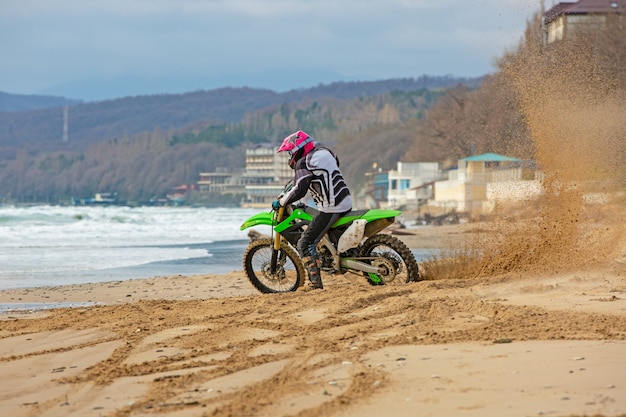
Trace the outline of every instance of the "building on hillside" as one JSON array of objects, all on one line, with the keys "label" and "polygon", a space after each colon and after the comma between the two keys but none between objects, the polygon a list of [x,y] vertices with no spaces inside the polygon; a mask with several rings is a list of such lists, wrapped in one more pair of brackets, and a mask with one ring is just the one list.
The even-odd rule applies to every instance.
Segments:
[{"label": "building on hillside", "polygon": [[597,31],[610,27],[620,21],[624,22],[624,13],[626,13],[626,0],[580,0],[577,2],[560,2],[545,12],[542,19],[543,43],[545,45],[566,39],[577,33],[592,30]]},{"label": "building on hillside", "polygon": [[171,192],[166,195],[166,200],[168,204],[177,205],[181,205],[185,203],[190,193],[197,190],[197,184],[182,184],[175,187],[174,186]]},{"label": "building on hillside", "polygon": [[278,154],[276,145],[272,144],[260,144],[246,150],[245,169],[245,175],[253,177],[262,177],[267,178],[267,183],[286,183],[289,179],[293,178],[293,171],[288,165],[288,160],[289,156],[286,152]]},{"label": "building on hillside", "polygon": [[477,214],[493,212],[499,204],[503,204],[528,200],[537,197],[541,190],[539,178],[540,174],[526,161],[493,153],[488,153],[459,159],[457,168],[449,171],[447,180],[434,182],[434,198],[429,201],[429,205],[442,208],[444,212],[453,211]]},{"label": "building on hillside", "polygon": [[199,174],[198,189],[200,192],[221,194],[232,193],[245,192],[245,187],[239,184],[239,178],[243,175],[240,173],[236,173],[228,172],[225,168],[221,168],[213,172],[202,172]]},{"label": "building on hillside", "polygon": [[367,208],[378,208],[387,206],[388,186],[388,172],[384,172],[374,164],[374,171],[365,173],[366,183],[362,195],[353,195],[354,206],[362,209]]},{"label": "building on hillside", "polygon": [[246,150],[244,171],[231,171],[225,168],[220,168],[213,172],[203,172],[199,174],[200,179],[197,183],[199,192],[222,194],[246,194],[242,206],[253,207],[266,207],[273,201],[283,188],[286,183],[293,177],[293,172],[288,165],[289,154],[285,153],[276,154],[276,145],[266,144],[261,144]]},{"label": "building on hillside", "polygon": [[205,193],[228,194],[246,194],[246,185],[253,184],[257,184],[267,182],[268,178],[261,176],[252,176],[240,171],[234,172],[230,172],[224,168],[220,168],[214,172],[203,172],[199,174],[200,178],[198,182],[198,190]]},{"label": "building on hillside", "polygon": [[423,185],[430,184],[434,181],[443,179],[443,175],[439,163],[435,162],[397,162],[397,170],[392,170],[388,172],[387,203],[387,208],[398,208],[403,207],[411,209],[417,209],[421,201],[428,200],[431,196],[431,188]]},{"label": "building on hillside", "polygon": [[286,183],[293,178],[293,170],[289,167],[288,162],[289,157],[288,152],[276,153],[277,147],[272,144],[261,144],[246,150],[246,166],[244,176],[249,179],[245,187],[246,197],[245,201],[243,205],[247,207],[269,207],[271,203],[278,195],[282,190]]}]

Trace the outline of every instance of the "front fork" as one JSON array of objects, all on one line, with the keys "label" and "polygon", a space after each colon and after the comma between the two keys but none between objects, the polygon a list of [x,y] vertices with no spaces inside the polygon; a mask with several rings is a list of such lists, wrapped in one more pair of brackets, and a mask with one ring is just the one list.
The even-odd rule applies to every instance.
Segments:
[{"label": "front fork", "polygon": [[[275,275],[277,266],[278,254],[280,249],[281,243],[281,236],[279,232],[275,232],[273,247],[270,264],[270,273]],[[280,207],[276,215],[275,223],[278,224],[283,221],[284,211],[284,207]]]}]

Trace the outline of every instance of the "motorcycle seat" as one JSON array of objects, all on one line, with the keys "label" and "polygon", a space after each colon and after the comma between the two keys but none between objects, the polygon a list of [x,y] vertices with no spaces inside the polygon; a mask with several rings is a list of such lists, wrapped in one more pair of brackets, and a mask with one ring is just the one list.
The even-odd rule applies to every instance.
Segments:
[{"label": "motorcycle seat", "polygon": [[[354,218],[351,220],[357,219],[361,217],[366,214],[370,210],[364,209],[366,210],[353,210],[346,213],[342,215],[332,227],[336,227],[339,225],[347,225],[351,223],[351,221],[347,222],[345,220],[341,220],[349,217]],[[309,206],[305,206],[302,210],[313,216],[317,215],[320,212],[317,209]]]}]

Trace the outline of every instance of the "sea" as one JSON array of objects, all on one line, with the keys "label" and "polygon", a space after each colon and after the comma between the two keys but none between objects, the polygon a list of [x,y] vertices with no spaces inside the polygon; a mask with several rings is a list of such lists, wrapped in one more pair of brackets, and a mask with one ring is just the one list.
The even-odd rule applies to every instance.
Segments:
[{"label": "sea", "polygon": [[[6,289],[114,281],[149,277],[179,275],[220,274],[242,269],[242,256],[249,241],[248,230],[241,231],[240,226],[246,219],[261,210],[240,208],[87,206],[39,206],[0,206],[0,290]],[[256,229],[269,235],[270,229]]]},{"label": "sea", "polygon": [[[263,210],[251,208],[226,208],[142,206],[138,207],[118,206],[4,206],[0,205],[0,290],[115,281],[175,275],[186,276],[206,274],[221,274],[243,270],[242,260],[244,252],[250,241],[247,230],[241,231],[240,227],[246,219]],[[433,251],[412,249],[419,263],[431,256]],[[257,226],[254,230],[267,235],[271,233],[269,226]]]}]

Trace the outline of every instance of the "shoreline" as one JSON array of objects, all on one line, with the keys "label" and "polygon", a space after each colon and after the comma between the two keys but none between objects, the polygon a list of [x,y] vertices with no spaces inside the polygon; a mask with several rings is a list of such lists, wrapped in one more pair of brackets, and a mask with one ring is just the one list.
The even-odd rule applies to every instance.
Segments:
[{"label": "shoreline", "polygon": [[[183,275],[177,274],[154,275],[120,280],[98,280],[82,283],[9,288],[0,290],[0,315],[16,310],[33,311],[38,309],[30,308],[20,309],[18,305],[35,304],[44,309],[68,307],[65,303],[72,303],[81,306],[81,302],[96,305],[125,303],[161,297],[169,300],[200,299],[211,298],[215,296],[228,297],[241,294],[250,295],[259,293],[248,283],[241,269],[233,269],[227,272],[188,274]],[[434,250],[441,249],[449,245],[451,240],[459,238],[468,231],[468,225],[445,225],[443,226],[428,226],[404,229],[400,229],[402,234],[393,234],[412,249],[422,250]],[[160,267],[155,264],[147,268],[155,272]],[[172,265],[160,265],[164,269],[172,269]],[[12,309],[12,304],[18,308]]]},{"label": "shoreline", "polygon": [[15,310],[6,309],[12,304],[17,305],[30,303],[48,307],[42,310],[53,308],[57,305],[71,303],[80,308],[84,302],[93,305],[115,305],[132,303],[137,301],[158,299],[165,300],[199,300],[211,298],[259,294],[249,283],[241,271],[233,271],[225,274],[212,274],[185,276],[178,275],[89,283],[41,287],[8,289],[0,291],[0,307],[4,307],[5,311],[0,308],[0,318],[3,314],[30,313],[37,312],[37,309]]},{"label": "shoreline", "polygon": [[[195,252],[184,258],[172,258],[105,268],[89,269],[77,267],[64,271],[59,268],[47,272],[44,268],[30,272],[18,272],[13,275],[9,272],[3,271],[0,275],[0,291],[7,289],[45,287],[86,283],[109,282],[123,280],[149,278],[160,276],[180,275],[187,276],[204,274],[208,271],[215,274],[221,274],[228,273],[240,267],[241,262],[239,253],[243,253],[249,241],[244,237],[236,240],[208,241],[203,243],[154,245],[159,248],[182,248]],[[136,247],[128,247],[128,251],[132,252]],[[140,251],[146,246],[138,246]]]}]

